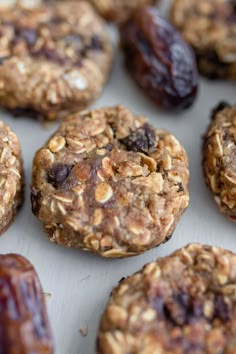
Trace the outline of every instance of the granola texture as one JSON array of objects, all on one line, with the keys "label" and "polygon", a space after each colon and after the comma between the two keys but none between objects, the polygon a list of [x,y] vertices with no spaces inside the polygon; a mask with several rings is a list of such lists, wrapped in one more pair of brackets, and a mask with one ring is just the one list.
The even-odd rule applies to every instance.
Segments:
[{"label": "granola texture", "polygon": [[7,125],[0,121],[0,233],[4,232],[12,221],[23,201],[23,186],[24,182],[22,157],[21,156],[21,149],[19,141],[16,135]]},{"label": "granola texture", "polygon": [[64,120],[58,130],[40,150],[36,153],[33,164],[32,195],[32,206],[34,214],[44,223],[44,227],[50,241],[69,247],[77,247],[97,253],[105,257],[125,257],[137,255],[168,240],[174,230],[181,215],[188,205],[189,201],[188,183],[189,179],[188,161],[185,151],[178,141],[169,132],[151,127],[145,118],[134,115],[122,106],[99,109],[90,112],[86,111],[71,115]]},{"label": "granola texture", "polygon": [[176,26],[182,33],[184,37],[192,46],[196,53],[200,72],[211,79],[215,79],[219,78],[236,80],[236,11],[235,2],[230,0],[174,0],[171,12],[171,19]]},{"label": "granola texture", "polygon": [[71,1],[63,3],[26,8],[19,5],[13,8],[0,8],[0,106],[10,109],[19,114],[41,117],[52,120],[63,114],[85,107],[93,101],[100,93],[107,79],[110,70],[112,59],[112,48],[103,21],[95,12],[89,3],[82,1]]},{"label": "granola texture", "polygon": [[225,213],[232,221],[236,222],[236,106],[232,106],[226,103],[222,102],[213,110],[212,121],[209,126],[206,134],[204,138],[203,149],[203,167],[205,179],[207,185],[213,193],[215,200],[219,207],[221,212]]},{"label": "granola texture", "polygon": [[98,334],[97,347],[98,354],[185,354],[214,354],[218,353],[227,354],[236,354],[236,255],[224,249],[196,244],[190,244],[168,256],[146,265],[143,269],[133,275],[121,280],[119,284],[112,292],[110,300],[102,317]]}]

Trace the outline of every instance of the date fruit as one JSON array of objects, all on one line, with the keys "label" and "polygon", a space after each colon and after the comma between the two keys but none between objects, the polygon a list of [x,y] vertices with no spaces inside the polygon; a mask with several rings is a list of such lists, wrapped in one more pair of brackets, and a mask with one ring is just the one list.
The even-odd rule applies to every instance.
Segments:
[{"label": "date fruit", "polygon": [[39,279],[32,265],[26,259],[21,256],[13,254],[0,255],[0,354],[53,354],[53,346],[43,294]]},{"label": "date fruit", "polygon": [[190,107],[194,101],[198,90],[198,75],[195,57],[192,50],[172,25],[160,16],[158,12],[155,8],[148,6],[141,6],[129,20],[120,26],[121,44],[124,54],[124,59],[127,70],[138,85],[156,104],[160,108],[165,110],[170,109],[178,110]]}]

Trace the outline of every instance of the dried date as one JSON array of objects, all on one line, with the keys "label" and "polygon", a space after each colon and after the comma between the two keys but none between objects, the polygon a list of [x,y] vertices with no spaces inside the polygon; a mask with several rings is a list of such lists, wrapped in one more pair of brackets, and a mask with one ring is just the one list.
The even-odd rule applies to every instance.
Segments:
[{"label": "dried date", "polygon": [[0,354],[14,354],[18,353],[23,354],[53,354],[53,348],[51,336],[42,289],[37,275],[32,265],[24,258],[18,255],[10,254],[6,255],[0,255]]},{"label": "dried date", "polygon": [[138,85],[155,102],[157,106],[163,109],[182,109],[190,107],[194,101],[198,90],[198,75],[195,57],[191,49],[172,25],[161,17],[156,9],[149,6],[143,6],[135,12],[132,18],[120,26],[121,44],[124,54],[125,65],[127,70]]}]

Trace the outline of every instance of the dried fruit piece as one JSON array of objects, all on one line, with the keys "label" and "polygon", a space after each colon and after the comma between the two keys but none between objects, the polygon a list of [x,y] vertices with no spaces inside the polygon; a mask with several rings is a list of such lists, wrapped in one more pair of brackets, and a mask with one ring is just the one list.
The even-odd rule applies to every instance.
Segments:
[{"label": "dried fruit piece", "polygon": [[181,109],[190,107],[194,101],[197,93],[198,85],[198,75],[196,65],[195,58],[191,49],[184,41],[171,24],[159,16],[158,11],[154,8],[147,6],[143,6],[137,10],[132,18],[120,26],[121,39],[121,43],[124,53],[125,65],[128,71],[140,88],[144,90],[149,97],[155,102],[157,106],[163,109]]},{"label": "dried fruit piece", "polygon": [[223,101],[214,109],[211,116],[212,120],[210,124],[207,132],[204,138],[203,151],[203,169],[206,183],[213,193],[216,201],[221,211],[229,216],[231,220],[236,222],[236,106],[231,106]]},{"label": "dried fruit piece", "polygon": [[133,132],[125,138],[121,140],[121,141],[126,147],[128,151],[141,152],[142,152],[146,153],[155,148],[156,144],[156,140],[155,133],[151,126],[150,125],[146,123],[140,128]]},{"label": "dried fruit piece", "polygon": [[21,256],[12,254],[0,255],[0,335],[0,353],[7,354],[53,354],[53,348],[52,341],[42,289],[37,275],[32,265],[26,259]]}]

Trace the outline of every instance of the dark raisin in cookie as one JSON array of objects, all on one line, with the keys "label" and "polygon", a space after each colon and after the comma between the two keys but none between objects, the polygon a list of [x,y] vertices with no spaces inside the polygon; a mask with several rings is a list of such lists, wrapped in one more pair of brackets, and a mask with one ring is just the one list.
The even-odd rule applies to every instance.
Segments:
[{"label": "dark raisin in cookie", "polygon": [[147,265],[140,271],[120,281],[119,285],[112,291],[110,300],[102,317],[98,333],[97,354],[125,354],[129,353],[148,354],[214,354],[219,353],[236,354],[236,255],[224,249],[196,244],[191,244],[170,255]]},{"label": "dark raisin in cookie", "polygon": [[149,6],[144,6],[139,8],[129,20],[120,26],[121,44],[124,54],[124,60],[125,66],[128,72],[137,84],[154,103],[160,108],[167,110],[178,110],[190,107],[195,100],[198,88],[198,76],[194,54],[188,44],[182,38],[175,28],[167,21],[159,15],[158,11],[154,8]]},{"label": "dark raisin in cookie", "polygon": [[229,0],[174,0],[171,13],[171,17],[173,22],[196,52],[199,70],[204,75],[211,79],[215,79],[219,78],[236,80],[236,39],[235,35],[236,29],[236,10],[235,1]]},{"label": "dark raisin in cookie", "polygon": [[20,144],[18,138],[13,132],[7,125],[0,121],[0,233],[4,232],[8,227],[13,220],[16,213],[23,201],[23,188],[24,184],[23,167]]},{"label": "dark raisin in cookie", "polygon": [[236,106],[232,106],[222,101],[212,112],[212,120],[209,126],[206,134],[204,138],[203,149],[203,169],[206,183],[213,193],[216,201],[221,211],[222,212],[228,215],[231,220],[236,222]]},{"label": "dark raisin in cookie", "polygon": [[165,131],[153,128],[143,117],[134,115],[121,106],[111,108],[98,109],[94,111],[78,113],[70,116],[62,123],[59,129],[35,155],[33,166],[32,195],[32,203],[33,211],[44,224],[45,231],[52,242],[70,247],[77,247],[95,252],[105,257],[125,257],[139,254],[166,241],[172,233],[180,217],[187,206],[189,201],[188,183],[189,179],[188,160],[185,151],[178,141],[170,134]]},{"label": "dark raisin in cookie", "polygon": [[0,106],[13,110],[13,113],[35,116],[42,116],[46,119],[55,119],[62,113],[87,106],[99,95],[107,79],[112,59],[112,48],[102,20],[95,12],[89,3],[82,1],[70,1],[63,3],[27,8],[18,5],[13,8],[0,8]]}]

